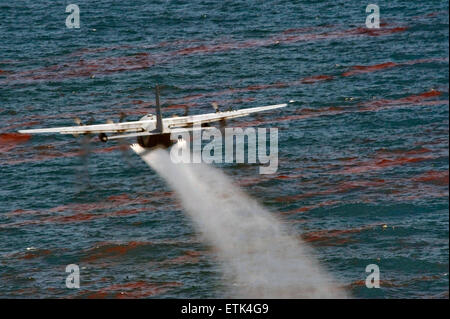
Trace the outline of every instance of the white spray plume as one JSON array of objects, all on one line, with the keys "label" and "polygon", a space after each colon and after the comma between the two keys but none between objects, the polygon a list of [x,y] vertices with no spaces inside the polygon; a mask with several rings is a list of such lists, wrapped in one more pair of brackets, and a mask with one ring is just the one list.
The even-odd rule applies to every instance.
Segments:
[{"label": "white spray plume", "polygon": [[299,239],[287,234],[281,222],[231,182],[229,178],[219,170],[205,164],[173,164],[167,151],[159,149],[148,152],[135,143],[131,148],[167,182],[176,193],[186,211],[212,246],[216,248],[224,267],[225,277],[231,281],[232,297],[245,298],[346,298],[347,295],[320,266],[311,254],[310,249]]}]

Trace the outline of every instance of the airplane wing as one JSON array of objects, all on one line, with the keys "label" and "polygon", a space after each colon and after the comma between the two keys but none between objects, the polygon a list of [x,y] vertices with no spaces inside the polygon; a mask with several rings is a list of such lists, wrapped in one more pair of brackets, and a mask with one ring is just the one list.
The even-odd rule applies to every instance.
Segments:
[{"label": "airplane wing", "polygon": [[285,104],[276,104],[278,105],[273,105],[243,109],[212,113],[180,117],[168,118],[163,119],[163,124],[164,128],[173,129],[175,128],[188,127],[192,126],[197,123],[209,123],[229,119],[241,117],[246,116],[253,113],[271,110],[280,108],[288,106]]},{"label": "airplane wing", "polygon": [[146,130],[148,126],[155,122],[155,120],[146,120],[144,121],[137,121],[120,123],[88,125],[61,127],[52,128],[34,129],[18,130],[19,133],[33,134],[40,133],[53,133],[68,134],[103,133],[114,133],[137,132],[142,132]]}]

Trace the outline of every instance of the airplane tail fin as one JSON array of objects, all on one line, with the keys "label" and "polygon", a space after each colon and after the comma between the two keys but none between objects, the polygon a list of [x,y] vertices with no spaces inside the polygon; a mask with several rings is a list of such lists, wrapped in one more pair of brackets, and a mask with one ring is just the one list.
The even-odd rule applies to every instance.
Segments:
[{"label": "airplane tail fin", "polygon": [[156,113],[157,120],[156,123],[156,131],[163,132],[162,117],[162,115],[160,103],[160,89],[158,83],[155,88],[155,95]]}]

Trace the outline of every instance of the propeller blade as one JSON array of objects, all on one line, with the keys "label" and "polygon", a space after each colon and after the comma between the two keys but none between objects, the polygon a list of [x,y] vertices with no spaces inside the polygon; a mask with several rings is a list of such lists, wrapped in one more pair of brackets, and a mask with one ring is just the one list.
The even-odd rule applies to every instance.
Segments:
[{"label": "propeller blade", "polygon": [[223,120],[220,120],[219,124],[220,122],[220,125],[221,129],[225,128],[227,124],[225,119],[221,119]]},{"label": "propeller blade", "polygon": [[87,123],[86,124],[86,125],[90,125],[94,124],[95,121],[93,117],[91,116]]},{"label": "propeller blade", "polygon": [[[129,150],[129,146],[125,140],[126,139],[120,139],[118,140],[119,146],[119,148],[121,152],[122,156],[127,164],[131,167],[134,167],[132,163],[132,162]],[[126,119],[127,115],[123,112],[121,112],[119,116],[119,123],[121,123]]]},{"label": "propeller blade", "polygon": [[121,112],[120,114],[119,123],[122,123],[125,119],[127,116],[124,112]]},{"label": "propeller blade", "polygon": [[[82,180],[84,184],[89,185],[89,181],[88,158],[90,156],[91,150],[90,144],[91,138],[91,134],[85,133],[79,138],[78,138],[80,145],[79,153],[82,161],[81,167],[78,180]],[[81,126],[85,125],[78,116],[73,120],[77,125]],[[86,125],[90,125],[95,122],[94,118],[91,116]],[[79,134],[74,134],[75,137],[79,137]]]},{"label": "propeller blade", "polygon": [[90,184],[89,170],[88,163],[88,159],[91,153],[90,142],[91,137],[89,135],[85,134],[81,136],[78,139],[80,146],[79,151],[79,155],[81,159],[81,163],[77,171],[77,180],[82,184],[80,185],[85,185],[89,186]]},{"label": "propeller blade", "polygon": [[217,103],[215,102],[211,103],[211,104],[214,109],[216,113],[219,112],[219,107]]}]

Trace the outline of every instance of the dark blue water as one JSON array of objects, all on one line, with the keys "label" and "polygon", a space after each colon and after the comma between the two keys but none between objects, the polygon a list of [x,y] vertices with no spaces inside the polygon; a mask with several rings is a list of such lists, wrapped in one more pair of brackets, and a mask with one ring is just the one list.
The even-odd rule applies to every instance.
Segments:
[{"label": "dark blue water", "polygon": [[[226,165],[221,169],[311,245],[323,266],[356,298],[448,298],[449,245],[448,162],[448,1],[379,1],[382,28],[370,31],[365,28],[365,2],[319,1],[308,3],[297,1],[151,1],[76,1],[80,8],[81,29],[68,29],[65,25],[67,1],[0,1],[0,297],[220,297],[227,294],[215,251],[199,236],[165,181],[134,154],[123,155],[119,143],[92,143],[89,158],[80,157],[80,140],[69,136],[23,136],[13,133],[22,128],[72,125],[75,117],[101,124],[110,119],[117,121],[123,111],[131,121],[153,110],[155,82],[165,85],[162,91],[164,115],[183,114],[187,105],[193,114],[213,111],[209,103],[240,108],[295,101],[283,110],[233,121],[233,126],[246,125],[279,128],[279,170],[272,176],[259,175],[255,165]],[[65,287],[65,266],[74,263],[81,267],[81,289],[70,290]],[[365,288],[365,266],[377,263],[381,273],[381,289]]]}]

